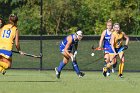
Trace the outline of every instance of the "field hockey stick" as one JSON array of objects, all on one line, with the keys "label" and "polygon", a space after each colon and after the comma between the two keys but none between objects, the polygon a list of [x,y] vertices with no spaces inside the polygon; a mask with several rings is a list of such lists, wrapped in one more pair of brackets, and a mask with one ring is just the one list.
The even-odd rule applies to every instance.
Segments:
[{"label": "field hockey stick", "polygon": [[[92,49],[93,51],[97,51],[95,50],[99,51],[104,50],[108,50],[108,48],[104,48],[94,47],[94,46],[93,44]],[[94,56],[96,54],[92,52],[91,55],[92,56]]]},{"label": "field hockey stick", "polygon": [[92,47],[92,50],[108,50],[108,48],[102,48],[94,47],[94,44]]},{"label": "field hockey stick", "polygon": [[[35,55],[27,53],[24,52],[24,55],[27,56],[37,58],[41,58],[42,56],[42,54],[38,55]],[[13,51],[11,52],[20,54],[20,52],[18,51]]]},{"label": "field hockey stick", "polygon": [[74,51],[73,54],[73,56],[71,56],[71,60],[72,62],[76,60],[77,51]]},{"label": "field hockey stick", "polygon": [[[125,45],[118,51],[118,53],[111,59],[113,60],[111,60],[109,65],[113,65],[112,61],[116,58],[119,53],[127,49],[129,47]],[[120,57],[120,59],[121,59],[121,58]]]}]

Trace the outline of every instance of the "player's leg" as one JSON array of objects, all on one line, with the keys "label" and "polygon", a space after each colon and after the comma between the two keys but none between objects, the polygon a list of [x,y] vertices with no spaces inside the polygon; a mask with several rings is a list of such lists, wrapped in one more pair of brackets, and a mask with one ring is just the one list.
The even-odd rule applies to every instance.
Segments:
[{"label": "player's leg", "polygon": [[117,58],[114,58],[114,63],[112,67],[112,73],[115,73],[115,69],[117,65]]},{"label": "player's leg", "polygon": [[107,74],[107,69],[111,67],[114,63],[114,58],[115,58],[117,57],[113,54],[115,53],[109,53],[109,59],[110,59],[106,66],[106,67],[103,68],[103,74],[106,78]]},{"label": "player's leg", "polygon": [[0,72],[4,75],[6,73],[6,69],[7,69],[11,66],[11,62],[12,60],[10,59],[12,58],[8,59],[2,56],[0,56]]},{"label": "player's leg", "polygon": [[85,74],[82,72],[81,72],[77,63],[76,57],[75,57],[72,63],[73,68],[76,73],[79,77],[83,77]]},{"label": "player's leg", "polygon": [[59,66],[55,68],[56,74],[56,76],[59,80],[60,76],[62,70],[68,62],[69,61],[69,57],[65,52],[61,54],[63,54],[63,61],[60,62]]},{"label": "player's leg", "polygon": [[0,61],[0,72],[4,75],[6,72],[7,67],[8,69],[8,64],[5,62]]},{"label": "player's leg", "polygon": [[110,75],[110,68],[106,68],[106,67],[109,62],[109,53],[105,53],[104,56],[104,61],[103,74],[105,77]]},{"label": "player's leg", "polygon": [[120,77],[122,78],[123,76],[124,64],[124,52],[123,51],[119,53],[120,60],[119,69],[119,74],[118,72],[119,76]]}]

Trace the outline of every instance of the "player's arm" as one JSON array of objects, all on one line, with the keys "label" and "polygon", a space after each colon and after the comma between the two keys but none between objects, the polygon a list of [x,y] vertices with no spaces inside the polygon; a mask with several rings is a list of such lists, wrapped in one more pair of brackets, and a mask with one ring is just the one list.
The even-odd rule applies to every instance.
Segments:
[{"label": "player's arm", "polygon": [[103,41],[105,36],[105,32],[107,31],[104,30],[101,35],[99,43],[99,48],[103,47],[102,46]]},{"label": "player's arm", "polygon": [[67,40],[68,41],[64,49],[64,51],[70,58],[71,56],[71,55],[68,50],[68,49],[72,43],[72,38],[73,37],[69,36],[68,35]]},{"label": "player's arm", "polygon": [[19,37],[19,32],[20,31],[16,30],[15,41],[15,43],[16,47],[20,54],[24,55],[24,51],[23,53],[20,48]]},{"label": "player's arm", "polygon": [[20,51],[20,47],[19,40],[19,32],[20,31],[16,30],[15,43],[17,50]]},{"label": "player's arm", "polygon": [[123,31],[124,37],[126,40],[125,45],[128,45],[129,41],[129,38]]},{"label": "player's arm", "polygon": [[115,54],[116,56],[116,52],[114,46],[115,41],[114,43],[115,37],[113,33],[111,36],[110,43],[111,43],[111,47],[113,51]]}]

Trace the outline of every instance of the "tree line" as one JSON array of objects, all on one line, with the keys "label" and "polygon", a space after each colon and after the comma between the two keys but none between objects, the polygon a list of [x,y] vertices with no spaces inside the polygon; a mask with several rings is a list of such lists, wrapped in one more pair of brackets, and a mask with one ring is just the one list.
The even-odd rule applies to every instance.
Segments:
[{"label": "tree line", "polygon": [[111,18],[114,23],[116,22],[120,23],[121,27],[121,30],[130,35],[140,35],[140,0],[42,0],[43,1],[42,16],[40,14],[41,9],[40,4],[41,6],[41,0],[4,0],[0,0],[0,17],[2,17],[7,23],[9,14],[13,13],[17,14],[19,18],[18,25],[19,30],[21,35],[35,35],[40,34],[40,26],[41,22],[40,18],[42,17],[42,30],[44,35],[62,35],[69,34],[74,32],[78,29],[81,29],[84,33],[86,35],[100,35],[103,30],[106,29],[106,21]]}]

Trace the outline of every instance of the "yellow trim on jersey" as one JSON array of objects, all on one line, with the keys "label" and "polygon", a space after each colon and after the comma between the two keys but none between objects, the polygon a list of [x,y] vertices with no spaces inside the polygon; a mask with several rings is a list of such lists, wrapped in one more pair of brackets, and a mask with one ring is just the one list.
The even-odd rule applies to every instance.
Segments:
[{"label": "yellow trim on jersey", "polygon": [[0,53],[1,57],[2,55],[3,57],[8,59],[12,57],[10,57],[9,56],[2,54],[4,53]]},{"label": "yellow trim on jersey", "polygon": [[119,32],[119,33],[115,31],[111,34],[114,35],[115,39],[114,37],[114,48],[120,48],[122,45],[124,35],[123,32]]}]

